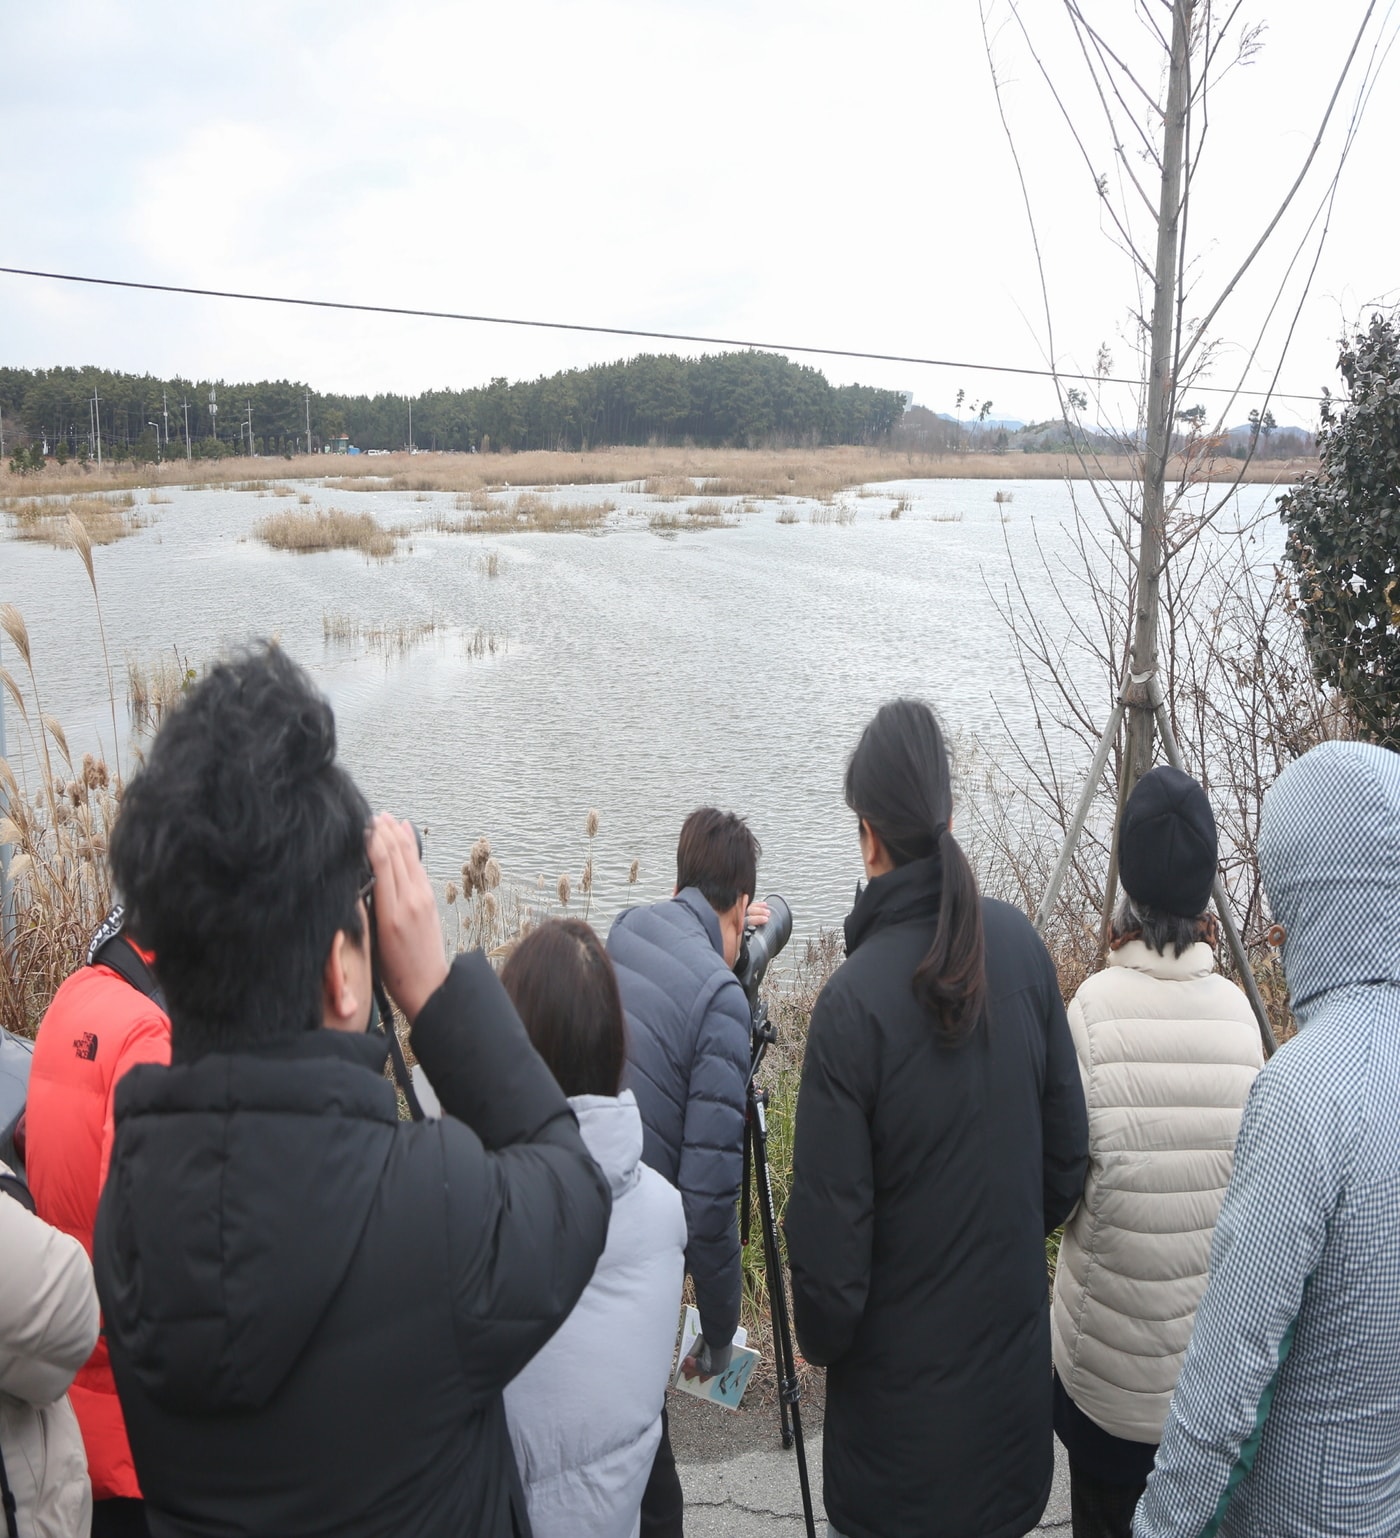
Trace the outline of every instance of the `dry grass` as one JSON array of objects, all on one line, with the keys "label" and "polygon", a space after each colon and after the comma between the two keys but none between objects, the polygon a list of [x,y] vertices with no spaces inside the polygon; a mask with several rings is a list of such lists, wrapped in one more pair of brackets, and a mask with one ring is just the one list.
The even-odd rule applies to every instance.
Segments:
[{"label": "dry grass", "polygon": [[822,503],[812,508],[809,514],[809,521],[815,525],[827,525],[850,526],[855,520],[855,509],[844,503]]},{"label": "dry grass", "polygon": [[726,528],[738,527],[739,519],[720,501],[713,499],[702,499],[688,505],[678,513],[661,508],[648,514],[648,528],[664,535],[687,529]]},{"label": "dry grass", "polygon": [[384,559],[394,554],[400,535],[382,527],[372,514],[362,512],[350,513],[338,509],[320,510],[309,512],[290,508],[261,519],[254,526],[253,534],[273,549],[305,554],[338,549],[355,549],[374,559]]},{"label": "dry grass", "polygon": [[[330,464],[339,465],[344,462],[331,456],[311,455],[289,461],[283,458],[204,460],[168,459],[162,463],[139,466],[106,462],[101,468],[72,461],[64,467],[51,461],[41,474],[19,478],[0,465],[0,495],[30,496],[87,494],[148,488],[205,487],[212,489],[259,488],[274,480],[323,478]],[[231,474],[242,478],[232,483]]]},{"label": "dry grass", "polygon": [[[378,460],[379,474],[341,477],[331,483],[339,490],[465,493],[501,486],[527,487],[612,484],[662,500],[694,495],[697,490],[708,496],[751,496],[766,500],[785,495],[822,499],[861,484],[907,479],[1086,479],[1077,458],[1060,454],[926,454],[883,447],[833,446],[809,450],[772,450],[628,447],[573,453],[538,451],[500,455],[398,455]],[[1312,461],[1257,461],[1245,468],[1246,481],[1286,484],[1312,465]],[[1098,476],[1131,481],[1140,474],[1127,456],[1101,459]],[[1240,474],[1239,462],[1226,459],[1213,468],[1216,479],[1229,480]],[[1173,475],[1182,467],[1173,460]]]},{"label": "dry grass", "polygon": [[16,538],[47,543],[60,548],[67,548],[72,544],[70,516],[79,519],[91,545],[108,545],[130,535],[147,524],[133,509],[135,499],[130,491],[109,497],[97,495],[73,497],[7,498],[0,505],[14,522]]},{"label": "dry grass", "polygon": [[[809,450],[635,447],[605,448],[579,453],[536,451],[514,454],[396,454],[376,459],[376,474],[345,474],[349,462],[341,456],[190,461],[178,458],[147,466],[48,465],[42,474],[22,478],[0,463],[0,496],[24,499],[141,488],[186,487],[258,491],[275,482],[333,479],[328,483],[346,491],[467,492],[487,488],[619,484],[642,492],[650,481],[667,482],[675,489],[654,495],[748,495],[766,499],[786,494],[820,499],[861,484],[900,479],[1086,479],[1084,470],[1075,456],[1058,454],[924,453],[886,447],[833,446]],[[1316,464],[1306,460],[1253,462],[1242,468],[1245,482],[1287,485]],[[1194,479],[1230,480],[1241,474],[1240,462],[1225,458],[1211,465],[1192,465]],[[1127,455],[1100,460],[1097,476],[1131,481],[1141,475]],[[1169,469],[1174,477],[1184,468],[1176,458]]]},{"label": "dry grass", "polygon": [[156,731],[166,715],[198,675],[187,658],[181,656],[173,646],[168,652],[161,652],[155,659],[144,660],[133,657],[127,658],[127,701],[133,727],[137,730]]},{"label": "dry grass", "polygon": [[87,754],[76,762],[60,723],[43,711],[27,628],[18,609],[0,604],[0,622],[23,666],[18,675],[0,667],[0,681],[18,717],[17,762],[33,765],[29,783],[22,783],[10,763],[0,759],[0,784],[7,810],[0,820],[0,843],[14,847],[9,872],[14,888],[14,937],[10,946],[0,946],[0,1026],[31,1037],[58,986],[84,959],[89,939],[112,901],[105,855],[121,792],[120,781],[103,759]]},{"label": "dry grass", "polygon": [[445,623],[437,617],[414,621],[364,622],[350,615],[323,612],[323,636],[325,640],[345,644],[361,644],[368,650],[390,656],[404,655],[423,641],[444,629]]},{"label": "dry grass", "polygon": [[558,500],[534,491],[523,491],[498,499],[479,490],[470,496],[458,496],[456,504],[463,515],[457,518],[439,516],[429,520],[427,527],[435,532],[469,534],[500,534],[530,532],[589,531],[599,529],[618,505],[611,500],[581,501]]}]

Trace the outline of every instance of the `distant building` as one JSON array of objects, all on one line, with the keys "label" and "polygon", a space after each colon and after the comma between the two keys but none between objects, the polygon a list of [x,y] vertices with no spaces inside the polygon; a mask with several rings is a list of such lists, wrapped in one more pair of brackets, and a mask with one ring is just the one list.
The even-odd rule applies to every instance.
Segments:
[{"label": "distant building", "polygon": [[343,434],[337,437],[331,437],[324,440],[323,452],[328,453],[349,454],[351,450],[348,435]]},{"label": "distant building", "polygon": [[902,404],[903,409],[906,413],[914,405],[914,392],[910,391],[900,391],[899,394]]}]

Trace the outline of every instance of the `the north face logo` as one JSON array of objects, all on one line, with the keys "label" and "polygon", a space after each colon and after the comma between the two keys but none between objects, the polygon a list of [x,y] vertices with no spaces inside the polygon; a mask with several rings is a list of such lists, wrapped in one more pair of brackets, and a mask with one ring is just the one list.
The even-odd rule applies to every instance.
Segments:
[{"label": "the north face logo", "polygon": [[81,1059],[89,1061],[95,1060],[98,1049],[98,1037],[89,1031],[76,1039],[73,1044],[76,1056]]}]

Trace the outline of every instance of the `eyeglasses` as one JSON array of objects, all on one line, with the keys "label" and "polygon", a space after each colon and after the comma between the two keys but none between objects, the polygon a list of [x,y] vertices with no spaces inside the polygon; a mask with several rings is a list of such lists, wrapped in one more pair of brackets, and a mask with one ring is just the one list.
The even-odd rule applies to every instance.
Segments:
[{"label": "eyeglasses", "polygon": [[376,875],[372,870],[357,891],[357,901],[363,901],[368,908],[371,894],[376,882]]}]

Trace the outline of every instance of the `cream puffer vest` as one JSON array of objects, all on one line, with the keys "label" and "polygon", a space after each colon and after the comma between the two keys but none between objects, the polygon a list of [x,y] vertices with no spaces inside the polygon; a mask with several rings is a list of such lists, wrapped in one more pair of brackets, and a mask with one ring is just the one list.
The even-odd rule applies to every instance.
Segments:
[{"label": "cream puffer vest", "polygon": [[1197,942],[1177,957],[1132,940],[1110,955],[1107,968],[1084,982],[1068,1011],[1084,1084],[1090,1132],[1090,1159],[1083,1199],[1067,1223],[1055,1274],[1052,1345],[1056,1370],[1069,1397],[1089,1418],[1117,1437],[1150,1444],[1159,1440],[1206,1279],[1212,1233],[1230,1176],[1241,1111],[1263,1058],[1258,1028],[1243,991],[1215,972],[1212,948]]}]

